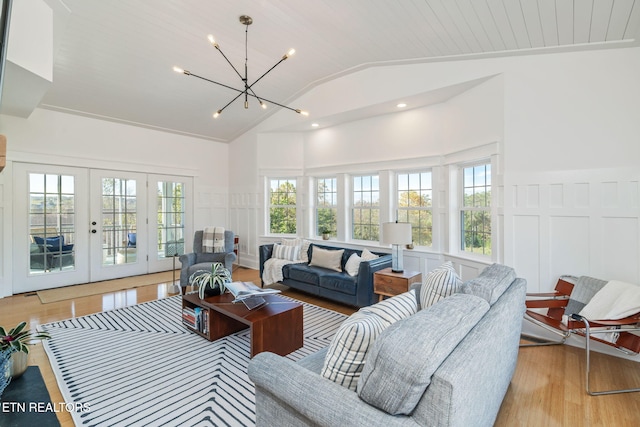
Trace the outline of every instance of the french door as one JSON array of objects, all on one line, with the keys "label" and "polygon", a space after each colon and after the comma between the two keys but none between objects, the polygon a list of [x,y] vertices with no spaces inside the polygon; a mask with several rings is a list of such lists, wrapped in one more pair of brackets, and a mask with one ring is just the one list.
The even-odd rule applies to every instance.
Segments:
[{"label": "french door", "polygon": [[14,225],[13,238],[13,292],[18,293],[87,282],[89,277],[89,254],[88,211],[86,207],[88,191],[88,170],[80,168],[14,163],[14,208],[13,221]]},{"label": "french door", "polygon": [[14,187],[18,196],[14,211],[14,293],[99,281],[172,269],[175,264],[178,269],[177,256],[184,253],[185,237],[192,234],[186,211],[191,204],[191,178],[107,170],[14,163]]},{"label": "french door", "polygon": [[90,177],[90,244],[90,281],[97,281],[135,275],[146,274],[147,270],[147,198],[146,175],[138,173],[102,170],[90,170]]}]

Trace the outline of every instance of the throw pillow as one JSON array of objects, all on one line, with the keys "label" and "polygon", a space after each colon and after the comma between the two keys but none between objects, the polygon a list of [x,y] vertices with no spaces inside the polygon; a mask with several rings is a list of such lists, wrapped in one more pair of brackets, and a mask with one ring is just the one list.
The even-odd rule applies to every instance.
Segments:
[{"label": "throw pillow", "polygon": [[379,255],[376,255],[372,253],[367,249],[365,247],[362,252],[361,257],[363,261],[367,261],[379,258]]},{"label": "throw pillow", "polygon": [[312,250],[312,256],[311,261],[309,265],[312,266],[322,267],[340,272],[342,271],[341,262],[344,251],[343,249],[339,250],[328,250],[324,249],[314,246]]},{"label": "throw pillow", "polygon": [[412,413],[429,385],[433,374],[459,343],[489,310],[489,305],[485,300],[472,295],[456,294],[427,310],[422,310],[415,315],[395,323],[383,331],[371,348],[357,386],[357,392],[360,398],[371,405],[393,415],[408,415]]},{"label": "throw pillow", "polygon": [[275,244],[273,250],[273,257],[279,259],[294,261],[299,259],[300,251],[300,246],[287,246],[279,244]]},{"label": "throw pillow", "polygon": [[459,291],[463,282],[457,274],[451,262],[447,260],[444,264],[428,273],[425,278],[424,283],[420,292],[420,304],[423,309],[429,307],[442,299]]},{"label": "throw pillow", "polygon": [[342,323],[332,340],[326,353],[321,375],[355,392],[360,374],[364,366],[368,350],[383,330],[392,324],[409,316],[417,311],[417,304],[414,292],[408,292],[359,310]]},{"label": "throw pillow", "polygon": [[308,254],[308,250],[311,242],[307,240],[299,238],[292,239],[288,239],[282,238],[281,244],[285,246],[300,246],[300,255],[299,257],[300,261],[307,263],[309,262]]},{"label": "throw pillow", "polygon": [[355,276],[358,274],[359,268],[360,263],[362,259],[361,258],[358,254],[354,253],[349,257],[349,258],[346,264],[345,265],[345,271],[351,276]]}]

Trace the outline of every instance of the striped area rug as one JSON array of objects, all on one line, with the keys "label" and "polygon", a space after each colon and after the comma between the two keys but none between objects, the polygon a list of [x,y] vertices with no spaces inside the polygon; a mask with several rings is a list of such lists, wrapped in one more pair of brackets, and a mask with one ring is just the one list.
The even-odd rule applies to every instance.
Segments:
[{"label": "striped area rug", "polygon": [[[72,413],[75,424],[81,426],[250,426],[255,424],[254,386],[247,376],[250,348],[249,330],[245,330],[214,342],[209,341],[186,330],[181,323],[181,296],[168,298],[73,319],[42,325],[53,338],[43,342],[66,403],[74,403],[80,410]],[[308,303],[302,303],[304,307],[304,347],[286,357],[296,360],[328,345],[335,331],[346,316]]]}]

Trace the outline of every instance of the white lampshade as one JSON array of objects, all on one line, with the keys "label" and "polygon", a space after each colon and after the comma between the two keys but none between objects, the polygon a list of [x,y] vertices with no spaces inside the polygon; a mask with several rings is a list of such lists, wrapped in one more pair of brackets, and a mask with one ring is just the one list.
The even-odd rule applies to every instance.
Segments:
[{"label": "white lampshade", "polygon": [[390,244],[403,245],[412,243],[411,223],[393,222],[382,223],[382,238],[381,242],[384,244]]}]

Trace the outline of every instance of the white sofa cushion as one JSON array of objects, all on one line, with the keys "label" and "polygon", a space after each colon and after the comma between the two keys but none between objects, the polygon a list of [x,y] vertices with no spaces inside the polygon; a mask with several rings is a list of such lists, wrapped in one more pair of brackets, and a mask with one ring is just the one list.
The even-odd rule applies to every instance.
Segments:
[{"label": "white sofa cushion", "polygon": [[312,250],[311,257],[310,266],[314,266],[321,267],[337,271],[342,272],[341,262],[344,251],[343,249],[337,250],[330,250],[324,249],[314,246]]},{"label": "white sofa cushion", "polygon": [[358,255],[359,254],[353,253],[349,258],[346,264],[345,265],[345,271],[351,276],[355,276],[358,274],[360,262],[362,261],[362,258]]}]

